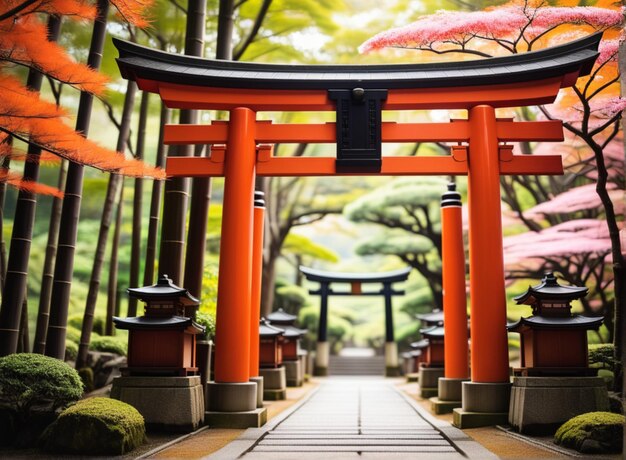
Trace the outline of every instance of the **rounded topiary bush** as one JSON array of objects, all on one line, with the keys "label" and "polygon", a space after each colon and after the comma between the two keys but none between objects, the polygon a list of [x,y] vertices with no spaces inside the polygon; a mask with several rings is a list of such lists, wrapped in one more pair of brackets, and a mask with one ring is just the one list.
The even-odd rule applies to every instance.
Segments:
[{"label": "rounded topiary bush", "polygon": [[120,338],[109,336],[97,336],[92,338],[89,348],[90,350],[104,352],[109,352],[117,354],[123,356],[127,356],[127,344],[125,338]]},{"label": "rounded topiary bush", "polygon": [[608,412],[591,412],[574,417],[562,425],[557,431],[555,435],[555,442],[562,445],[584,453],[610,453],[621,452],[623,445],[623,433],[625,416]]},{"label": "rounded topiary bush", "polygon": [[50,425],[42,437],[42,447],[46,450],[51,452],[67,454],[111,455],[121,455],[134,449],[145,441],[145,422],[140,413],[133,407],[123,402],[108,398],[96,397],[86,399],[81,401],[62,412],[54,423]]},{"label": "rounded topiary bush", "polygon": [[59,360],[38,354],[19,353],[0,358],[0,407],[2,414],[3,444],[11,444],[19,446],[31,444],[39,435],[47,425],[53,421],[56,416],[56,411],[80,399],[83,393],[83,384],[77,372],[67,364]]}]

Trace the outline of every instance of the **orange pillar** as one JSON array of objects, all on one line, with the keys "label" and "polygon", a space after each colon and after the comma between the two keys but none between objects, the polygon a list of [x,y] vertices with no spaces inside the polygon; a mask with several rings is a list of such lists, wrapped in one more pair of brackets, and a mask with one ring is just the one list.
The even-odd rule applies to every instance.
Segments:
[{"label": "orange pillar", "polygon": [[252,292],[253,202],[256,146],[255,141],[255,112],[247,108],[240,107],[231,110],[228,132],[228,152],[225,159],[224,173],[225,178],[217,301],[215,383],[241,383],[249,381],[251,296]]},{"label": "orange pillar", "polygon": [[509,375],[506,309],[501,219],[501,205],[498,142],[496,127],[495,108],[480,104],[470,109],[469,114],[470,131],[468,180],[469,196],[469,224],[470,292],[471,358],[471,382],[490,383],[509,383]]},{"label": "orange pillar", "polygon": [[255,195],[253,217],[254,234],[253,239],[252,280],[251,309],[250,322],[250,377],[259,377],[259,349],[260,343],[259,332],[260,310],[261,290],[263,259],[263,243],[265,204],[263,198],[263,192],[256,191]]},{"label": "orange pillar", "polygon": [[450,183],[448,187],[448,192],[443,195],[441,204],[442,246],[443,307],[444,317],[444,374],[446,379],[469,379],[469,367],[466,295],[465,272],[465,258],[462,227],[462,207],[460,196],[456,191],[455,183]]}]

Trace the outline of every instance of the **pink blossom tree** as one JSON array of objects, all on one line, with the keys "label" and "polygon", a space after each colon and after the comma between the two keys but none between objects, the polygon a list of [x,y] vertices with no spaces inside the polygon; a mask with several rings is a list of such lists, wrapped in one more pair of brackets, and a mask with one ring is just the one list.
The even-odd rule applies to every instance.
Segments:
[{"label": "pink blossom tree", "polygon": [[[554,105],[539,107],[540,114],[547,119],[563,119],[565,128],[585,147],[580,151],[573,147],[570,153],[579,154],[577,159],[570,164],[571,183],[578,185],[593,182],[591,186],[578,190],[541,207],[540,203],[554,199],[557,194],[566,190],[568,186],[554,190],[539,181],[528,178],[513,178],[502,181],[507,203],[532,232],[518,237],[524,244],[515,246],[515,240],[509,241],[508,265],[524,260],[559,266],[559,270],[565,278],[573,271],[580,272],[579,278],[590,280],[593,273],[603,274],[606,254],[610,254],[614,283],[614,319],[613,338],[616,348],[616,358],[621,359],[622,332],[626,326],[623,314],[626,298],[625,255],[622,248],[618,215],[624,208],[615,206],[613,199],[623,187],[623,174],[619,172],[620,161],[617,144],[622,112],[626,106],[626,100],[619,97],[619,74],[617,66],[617,53],[621,38],[619,27],[624,21],[623,10],[613,6],[611,2],[598,2],[600,7],[552,7],[545,1],[517,0],[500,7],[468,13],[443,11],[424,17],[409,25],[380,33],[361,45],[360,52],[369,52],[383,48],[404,48],[442,55],[470,55],[485,57],[525,52],[578,38],[595,30],[605,31],[598,59],[589,76],[581,79],[572,89],[563,91]],[[607,230],[602,242],[586,240],[586,229],[576,226],[582,222],[567,220],[586,212],[590,216],[603,218],[606,222],[596,221]],[[529,215],[516,197],[516,187],[529,191],[538,205]],[[535,118],[537,111],[525,109],[518,112],[522,118]],[[553,225],[563,221],[563,226],[574,225],[574,233],[559,225],[550,229],[541,228],[547,223]],[[590,188],[594,188],[597,195],[595,203],[588,197]],[[532,153],[531,145],[520,145],[522,153]],[[599,269],[594,271],[590,256],[584,254],[593,254]],[[607,283],[602,277],[596,284],[606,287]],[[601,212],[595,211],[598,200],[601,204]],[[549,180],[548,185],[554,185],[555,181]]]}]

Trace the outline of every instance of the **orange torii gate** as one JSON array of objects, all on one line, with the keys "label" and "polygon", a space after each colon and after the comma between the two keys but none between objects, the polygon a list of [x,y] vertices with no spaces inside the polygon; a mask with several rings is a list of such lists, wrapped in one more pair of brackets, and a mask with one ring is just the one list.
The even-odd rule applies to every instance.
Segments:
[{"label": "orange torii gate", "polygon": [[[481,414],[482,420],[505,421],[509,402],[509,375],[499,176],[506,174],[563,174],[560,155],[531,156],[513,154],[510,141],[563,141],[561,121],[518,122],[496,117],[495,108],[552,103],[560,88],[572,86],[579,76],[588,74],[596,58],[600,33],[564,45],[534,52],[500,58],[448,63],[366,66],[298,66],[216,61],[165,53],[115,39],[121,57],[117,61],[124,77],[136,81],[141,90],[157,93],[169,108],[230,110],[229,122],[213,122],[209,125],[168,125],[164,131],[167,144],[212,144],[210,157],[169,157],[167,164],[168,175],[190,177],[225,176],[223,217],[218,292],[215,383],[211,383],[209,409],[228,412],[251,411],[257,406],[249,382],[250,331],[251,311],[252,279],[257,279],[260,267],[252,267],[254,181],[256,176],[415,175],[468,175],[470,230],[469,234],[471,323],[471,381],[463,386],[463,408],[457,415],[460,426],[464,415]],[[404,123],[382,122],[381,110],[416,110],[420,109],[467,109],[467,119],[441,123]],[[449,156],[382,157],[382,142],[456,142]],[[336,111],[336,123],[314,124],[277,124],[255,118],[258,111]],[[337,157],[274,157],[272,143],[337,143]],[[239,402],[230,405],[222,401],[230,398]]]}]

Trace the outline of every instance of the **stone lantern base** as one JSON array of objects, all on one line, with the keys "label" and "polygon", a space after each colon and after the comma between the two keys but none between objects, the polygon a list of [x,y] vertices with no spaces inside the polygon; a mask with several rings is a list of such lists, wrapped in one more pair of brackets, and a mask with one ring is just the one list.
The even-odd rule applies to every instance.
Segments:
[{"label": "stone lantern base", "polygon": [[286,389],[287,385],[285,367],[281,365],[279,368],[260,368],[260,374],[264,380],[263,400],[282,400],[286,399]]},{"label": "stone lantern base", "polygon": [[181,432],[192,432],[204,423],[204,402],[203,387],[199,376],[180,377],[142,376],[125,376],[114,379],[111,391],[111,398],[119,400],[129,404],[136,408],[144,418],[148,430],[155,430]]},{"label": "stone lantern base", "polygon": [[489,383],[471,382],[467,381],[462,383],[462,407],[453,409],[453,425],[460,429],[506,424],[508,419],[509,404],[511,389],[511,384],[506,382],[498,383]]},{"label": "stone lantern base", "polygon": [[599,377],[514,377],[510,401],[509,424],[513,426],[518,432],[528,434],[551,434],[563,423],[573,417],[584,413],[609,410],[609,404],[607,388],[603,379]]},{"label": "stone lantern base", "polygon": [[302,359],[290,361],[283,361],[283,365],[285,369],[286,377],[286,385],[289,387],[299,387],[303,385],[304,381],[304,372],[302,366]]},{"label": "stone lantern base", "polygon": [[427,367],[420,365],[418,376],[418,380],[420,389],[420,397],[427,399],[438,395],[438,379],[444,376],[444,367]]}]

